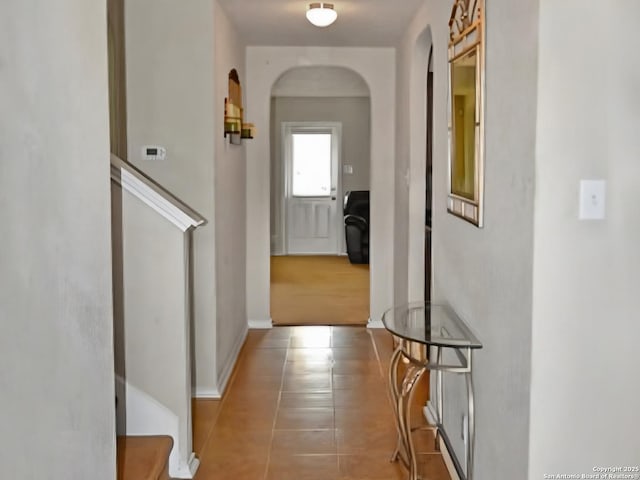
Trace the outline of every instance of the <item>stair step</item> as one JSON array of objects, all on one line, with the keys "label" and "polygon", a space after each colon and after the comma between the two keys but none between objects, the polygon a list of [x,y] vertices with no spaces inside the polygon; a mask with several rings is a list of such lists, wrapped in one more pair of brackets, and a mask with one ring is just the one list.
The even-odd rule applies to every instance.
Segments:
[{"label": "stair step", "polygon": [[168,473],[168,458],[173,445],[173,439],[169,436],[119,436],[117,439],[117,454],[118,480],[170,480]]}]

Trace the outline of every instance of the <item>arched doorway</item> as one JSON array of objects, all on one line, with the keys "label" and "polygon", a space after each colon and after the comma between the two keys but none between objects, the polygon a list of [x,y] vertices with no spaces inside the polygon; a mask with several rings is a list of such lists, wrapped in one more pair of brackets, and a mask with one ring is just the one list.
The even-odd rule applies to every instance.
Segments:
[{"label": "arched doorway", "polygon": [[410,105],[411,127],[411,151],[410,168],[412,175],[409,197],[409,239],[408,296],[410,301],[430,300],[431,292],[431,237],[432,177],[433,117],[433,45],[430,27],[426,27],[417,38],[413,54],[413,63],[415,67],[411,79],[411,100]]},{"label": "arched doorway", "polygon": [[[343,212],[345,193],[355,191],[367,196],[371,189],[370,166],[370,125],[371,121],[369,88],[361,76],[348,68],[332,66],[301,66],[285,71],[273,85],[270,108],[271,172],[271,304],[271,317],[274,324],[343,324],[365,325],[369,317],[369,279],[368,258],[355,258],[354,238],[361,230],[349,231],[350,249],[348,261]],[[362,234],[368,235],[368,225],[364,222]]]},{"label": "arched doorway", "polygon": [[[293,68],[303,66],[331,66],[347,68],[361,76],[369,88],[371,111],[371,137],[370,141],[371,163],[371,206],[370,257],[371,281],[369,326],[381,326],[382,313],[393,304],[393,230],[394,170],[395,125],[393,112],[395,107],[395,57],[392,49],[322,48],[294,47],[248,47],[247,52],[247,114],[254,122],[259,132],[270,132],[272,88],[282,74]],[[268,134],[260,134],[247,147],[247,310],[250,328],[270,328],[270,254],[271,246],[270,231],[270,160],[271,142]]]}]

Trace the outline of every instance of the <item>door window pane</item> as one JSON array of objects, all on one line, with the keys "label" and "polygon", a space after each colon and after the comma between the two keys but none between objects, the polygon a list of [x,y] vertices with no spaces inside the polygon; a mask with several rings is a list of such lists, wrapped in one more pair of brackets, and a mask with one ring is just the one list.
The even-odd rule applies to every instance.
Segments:
[{"label": "door window pane", "polygon": [[320,197],[329,196],[331,192],[331,134],[325,133],[293,133],[292,138],[293,167],[292,184],[292,195],[298,197]]}]

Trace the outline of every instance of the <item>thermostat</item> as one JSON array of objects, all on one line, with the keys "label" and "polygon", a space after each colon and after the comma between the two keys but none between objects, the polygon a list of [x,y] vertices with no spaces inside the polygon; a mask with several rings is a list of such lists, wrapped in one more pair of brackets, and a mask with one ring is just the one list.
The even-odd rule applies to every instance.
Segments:
[{"label": "thermostat", "polygon": [[142,147],[142,160],[165,160],[166,156],[166,149],[163,147],[155,145],[146,145]]}]

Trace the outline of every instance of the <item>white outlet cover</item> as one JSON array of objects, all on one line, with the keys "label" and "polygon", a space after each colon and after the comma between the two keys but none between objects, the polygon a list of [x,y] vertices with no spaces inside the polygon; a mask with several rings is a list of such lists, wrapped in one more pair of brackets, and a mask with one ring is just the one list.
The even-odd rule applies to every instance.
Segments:
[{"label": "white outlet cover", "polygon": [[579,210],[579,219],[584,220],[599,220],[605,218],[605,212],[606,180],[580,180],[580,187]]}]

